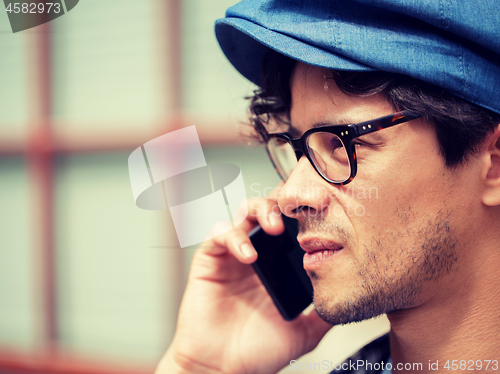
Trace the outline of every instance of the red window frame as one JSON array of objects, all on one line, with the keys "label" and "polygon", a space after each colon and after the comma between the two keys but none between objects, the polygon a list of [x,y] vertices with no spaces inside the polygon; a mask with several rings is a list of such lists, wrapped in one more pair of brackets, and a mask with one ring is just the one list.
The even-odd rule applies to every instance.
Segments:
[{"label": "red window frame", "polygon": [[[40,352],[22,353],[0,347],[0,373],[87,374],[135,374],[150,373],[155,369],[150,367],[139,368],[126,368],[91,362],[62,354],[58,348],[59,337],[57,307],[57,287],[55,245],[54,197],[54,157],[59,154],[92,153],[115,151],[131,151],[144,142],[151,139],[151,134],[139,134],[135,133],[116,138],[91,137],[87,139],[58,139],[53,129],[52,41],[51,26],[50,22],[37,27],[36,32],[31,32],[35,40],[34,62],[30,66],[37,78],[33,93],[39,109],[34,120],[34,130],[29,132],[27,141],[14,144],[0,140],[0,157],[20,156],[26,159],[28,176],[32,186],[37,215],[33,219],[34,235],[38,235],[34,241],[38,246],[36,250],[41,261],[37,273],[41,277],[36,280],[41,292],[43,323],[43,348]],[[169,62],[170,83],[165,88],[172,99],[171,106],[174,115],[165,119],[164,132],[191,125],[189,118],[184,116],[182,110],[182,33],[181,0],[164,1],[164,35],[171,35],[161,41],[165,45],[164,52]],[[235,136],[226,131],[209,131],[210,124],[206,123],[198,128],[202,144],[219,145],[236,144],[237,140]],[[184,256],[179,253],[177,269],[183,269]],[[177,271],[178,284],[183,284],[184,275],[181,271]],[[179,303],[183,290],[179,290],[175,302]],[[98,144],[95,139],[100,139]]]}]

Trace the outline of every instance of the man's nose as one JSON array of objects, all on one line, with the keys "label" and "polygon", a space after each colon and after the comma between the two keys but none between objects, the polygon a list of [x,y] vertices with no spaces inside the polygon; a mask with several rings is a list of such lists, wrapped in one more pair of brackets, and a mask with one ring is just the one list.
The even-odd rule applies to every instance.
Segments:
[{"label": "man's nose", "polygon": [[298,219],[303,215],[317,215],[322,213],[327,210],[330,203],[331,195],[335,187],[329,184],[319,175],[306,157],[302,156],[299,160],[298,163],[282,188],[282,192],[279,196],[278,200],[278,204],[282,213],[289,217]]}]

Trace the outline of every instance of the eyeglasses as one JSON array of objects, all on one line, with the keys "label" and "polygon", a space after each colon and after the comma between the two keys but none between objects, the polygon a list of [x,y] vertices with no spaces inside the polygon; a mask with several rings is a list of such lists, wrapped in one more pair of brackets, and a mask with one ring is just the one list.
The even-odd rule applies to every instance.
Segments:
[{"label": "eyeglasses", "polygon": [[302,155],[306,156],[320,176],[333,185],[345,185],[351,182],[357,173],[357,166],[354,140],[358,137],[421,117],[418,113],[410,111],[401,111],[390,115],[356,124],[342,125],[328,125],[309,129],[299,138],[293,138],[287,133],[266,134],[267,138],[266,150],[275,168],[282,179],[286,182]]}]

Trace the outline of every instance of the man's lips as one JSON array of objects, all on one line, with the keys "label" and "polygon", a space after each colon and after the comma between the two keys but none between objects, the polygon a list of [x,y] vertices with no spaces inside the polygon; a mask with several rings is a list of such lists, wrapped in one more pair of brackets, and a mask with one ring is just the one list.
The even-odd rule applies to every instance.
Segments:
[{"label": "man's lips", "polygon": [[303,238],[298,239],[300,244],[302,248],[306,253],[304,256],[303,261],[304,268],[307,270],[313,270],[321,266],[324,262],[332,257],[343,249],[343,246],[337,242],[326,239],[314,238]]},{"label": "man's lips", "polygon": [[304,237],[299,237],[298,240],[301,247],[305,252],[310,253],[326,250],[339,250],[344,247],[340,244],[331,240],[318,238],[308,237],[310,238]]}]

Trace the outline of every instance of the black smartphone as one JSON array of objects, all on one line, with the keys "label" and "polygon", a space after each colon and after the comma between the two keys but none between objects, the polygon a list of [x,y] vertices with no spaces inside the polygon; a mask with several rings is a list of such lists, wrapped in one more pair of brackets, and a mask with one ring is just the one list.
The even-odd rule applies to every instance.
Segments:
[{"label": "black smartphone", "polygon": [[281,235],[275,236],[267,234],[259,226],[249,233],[251,241],[258,254],[258,260],[252,264],[255,271],[273,300],[277,308],[285,320],[292,320],[312,303],[313,289],[309,278],[303,267],[303,257],[305,253],[301,248],[296,238],[298,233],[298,224],[296,220],[282,215],[286,230]]}]

